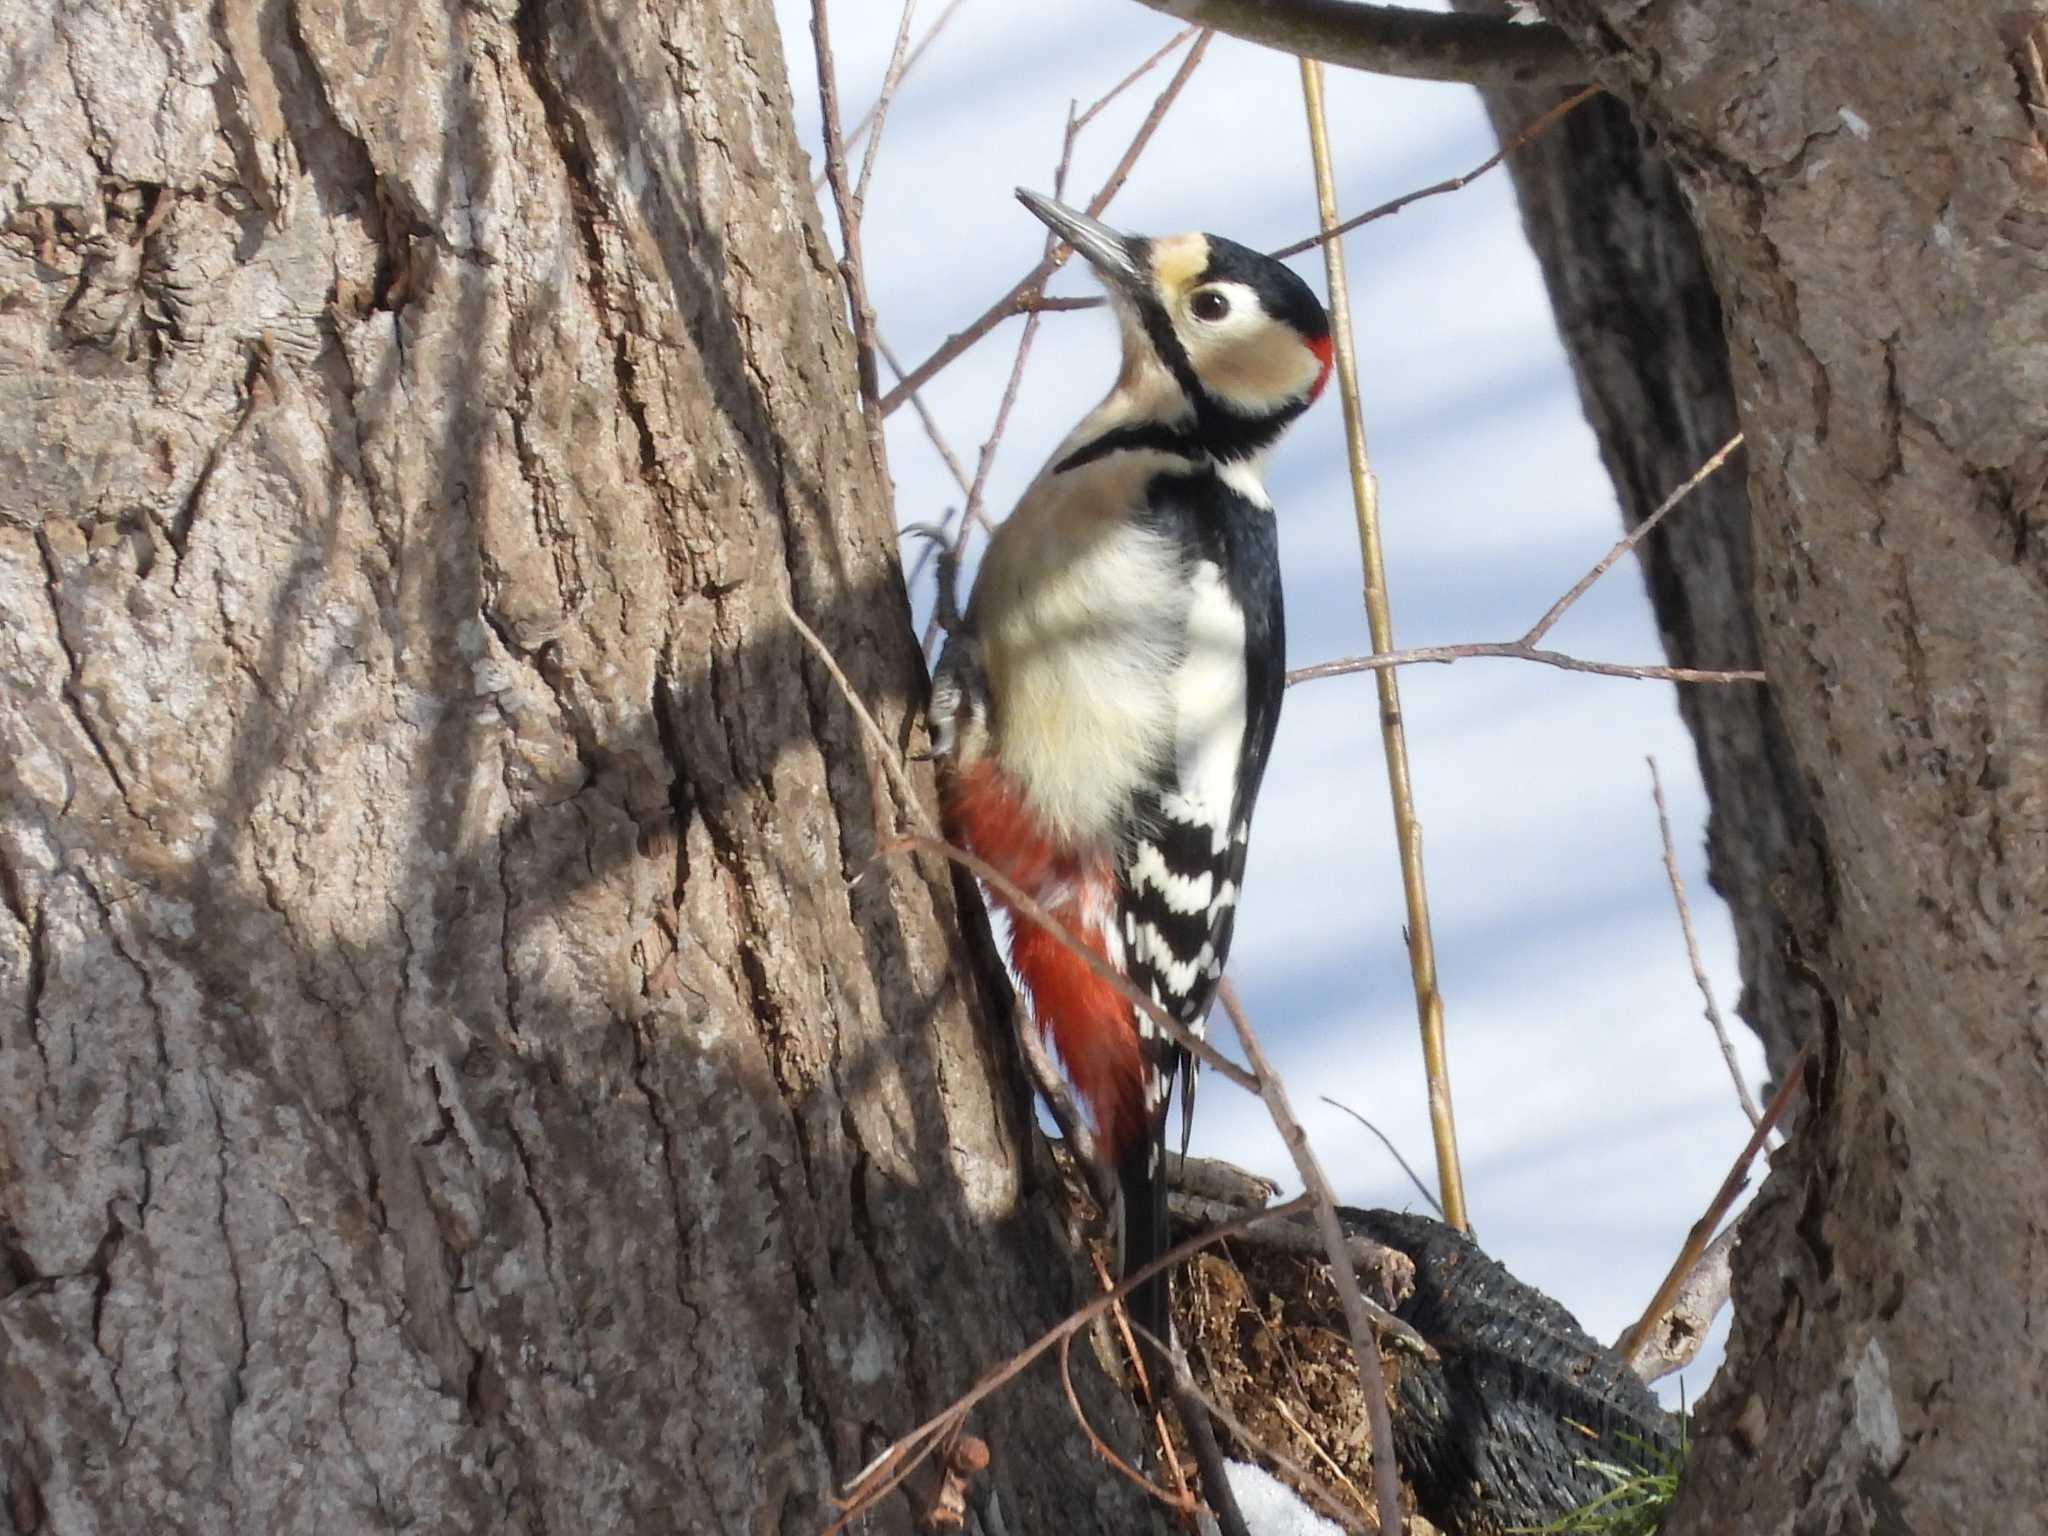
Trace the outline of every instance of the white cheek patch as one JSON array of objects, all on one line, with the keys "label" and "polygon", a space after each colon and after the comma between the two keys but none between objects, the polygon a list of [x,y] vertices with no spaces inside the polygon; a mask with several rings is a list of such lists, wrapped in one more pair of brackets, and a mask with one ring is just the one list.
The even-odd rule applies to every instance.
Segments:
[{"label": "white cheek patch", "polygon": [[1287,400],[1306,394],[1321,372],[1321,362],[1289,325],[1266,314],[1250,287],[1237,282],[1206,285],[1230,298],[1231,312],[1220,321],[1208,324],[1184,315],[1177,328],[1198,376],[1210,395],[1249,414],[1260,414]]}]

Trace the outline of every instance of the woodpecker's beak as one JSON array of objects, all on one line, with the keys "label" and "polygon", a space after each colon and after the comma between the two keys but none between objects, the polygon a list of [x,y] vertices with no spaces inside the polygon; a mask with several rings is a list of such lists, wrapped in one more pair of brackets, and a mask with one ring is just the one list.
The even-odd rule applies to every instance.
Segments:
[{"label": "woodpecker's beak", "polygon": [[1149,275],[1137,249],[1139,242],[1084,214],[1045,196],[1020,187],[1015,194],[1025,206],[1090,263],[1105,284],[1132,294],[1144,293],[1149,287]]}]

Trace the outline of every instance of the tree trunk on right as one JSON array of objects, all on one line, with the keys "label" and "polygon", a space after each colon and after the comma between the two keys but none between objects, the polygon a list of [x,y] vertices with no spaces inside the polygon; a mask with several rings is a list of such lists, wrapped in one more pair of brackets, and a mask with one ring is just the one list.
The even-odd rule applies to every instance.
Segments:
[{"label": "tree trunk on right", "polygon": [[2048,1382],[2040,1324],[2048,1309],[2048,950],[2048,149],[2040,15],[1986,5],[1814,7],[1799,0],[1757,0],[1743,7],[1642,6],[1635,0],[1550,0],[1547,4],[1655,138],[1690,208],[1724,315],[1733,390],[1747,444],[1761,653],[1825,836],[1828,902],[1798,916],[1807,956],[1830,984],[1811,1120],[1778,1161],[1737,1264],[1737,1322],[1727,1371],[1704,1405],[1682,1503],[1668,1531],[1985,1532],[2037,1530],[2048,1503]]}]

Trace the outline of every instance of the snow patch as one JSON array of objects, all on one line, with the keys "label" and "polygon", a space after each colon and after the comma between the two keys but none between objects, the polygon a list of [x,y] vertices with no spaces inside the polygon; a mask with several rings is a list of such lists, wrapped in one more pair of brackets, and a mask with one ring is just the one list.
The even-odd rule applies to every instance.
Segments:
[{"label": "snow patch", "polygon": [[1248,1463],[1227,1462],[1226,1474],[1251,1536],[1341,1536],[1340,1527],[1311,1509],[1288,1487],[1264,1469]]}]

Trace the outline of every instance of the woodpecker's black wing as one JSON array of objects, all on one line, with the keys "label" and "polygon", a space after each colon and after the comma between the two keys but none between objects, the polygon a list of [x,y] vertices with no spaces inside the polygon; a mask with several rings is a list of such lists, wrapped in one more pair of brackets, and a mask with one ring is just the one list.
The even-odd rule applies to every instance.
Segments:
[{"label": "woodpecker's black wing", "polygon": [[[1207,466],[1193,472],[1161,474],[1148,487],[1143,515],[1180,545],[1189,598],[1185,642],[1172,678],[1178,728],[1175,758],[1139,796],[1131,844],[1120,852],[1118,923],[1127,975],[1180,1023],[1200,1033],[1227,959],[1247,851],[1250,818],[1276,730],[1285,679],[1284,625],[1275,517],[1254,478],[1225,475]],[[1125,1150],[1118,1172],[1125,1202],[1126,1271],[1163,1253],[1168,1241],[1164,1149],[1167,1107],[1176,1073],[1189,1072],[1183,1119],[1184,1142],[1194,1063],[1141,1016],[1138,1026],[1145,1061],[1148,1132],[1142,1144]],[[1167,1300],[1164,1282],[1135,1293],[1132,1314],[1141,1325],[1166,1338]]]}]

